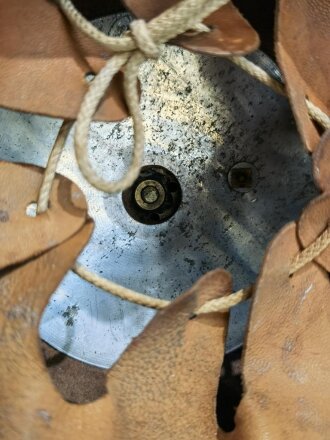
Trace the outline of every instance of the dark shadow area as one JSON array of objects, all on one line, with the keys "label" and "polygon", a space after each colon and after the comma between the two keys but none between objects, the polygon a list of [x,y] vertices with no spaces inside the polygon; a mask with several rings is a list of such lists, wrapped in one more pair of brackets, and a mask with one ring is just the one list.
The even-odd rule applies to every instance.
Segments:
[{"label": "dark shadow area", "polygon": [[232,0],[235,5],[258,33],[260,37],[261,43],[260,49],[273,59],[275,58],[274,49],[274,24],[276,4],[276,0],[270,0],[266,1],[262,0]]},{"label": "dark shadow area", "polygon": [[[47,369],[54,385],[58,391],[66,401],[78,404],[85,404],[96,400],[107,393],[106,386],[106,380],[107,370],[92,366],[69,357],[53,348],[43,341],[41,341],[41,347]],[[241,371],[241,366],[242,346],[225,355],[222,368],[217,397],[217,416],[218,424],[224,432],[229,432],[235,429],[234,417],[242,396]]]},{"label": "dark shadow area", "polygon": [[240,402],[242,396],[241,369],[242,346],[232,351],[227,353],[224,358],[219,385],[217,399],[217,414],[218,424],[223,431],[230,432],[234,430],[235,426],[234,417],[235,419],[236,410]]},{"label": "dark shadow area", "polygon": [[58,391],[66,401],[73,403],[82,404],[88,403],[96,400],[107,393],[106,386],[106,378],[107,370],[92,366],[69,357],[51,347],[41,340],[41,347],[47,369],[54,385]]},{"label": "dark shadow area", "polygon": [[94,19],[116,13],[121,12],[125,9],[122,4],[120,0],[93,0],[95,1],[87,0],[72,0],[77,9],[87,18],[91,20]]}]

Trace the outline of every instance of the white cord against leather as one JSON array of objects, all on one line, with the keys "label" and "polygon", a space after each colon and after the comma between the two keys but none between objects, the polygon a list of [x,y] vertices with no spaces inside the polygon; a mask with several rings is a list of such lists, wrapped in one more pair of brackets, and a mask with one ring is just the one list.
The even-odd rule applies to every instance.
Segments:
[{"label": "white cord against leather", "polygon": [[311,100],[306,99],[306,103],[310,117],[314,120],[319,123],[321,127],[322,127],[326,130],[330,128],[330,120],[329,116],[325,113],[318,107],[310,101]]},{"label": "white cord against leather", "polygon": [[[157,45],[165,43],[179,35],[194,28],[194,26],[198,25],[213,12],[225,5],[230,0],[181,0],[172,7],[166,10],[158,16],[150,20],[147,25],[149,34],[152,41]],[[139,48],[136,42],[131,36],[127,35],[119,37],[112,37],[106,35],[95,27],[78,12],[70,0],[57,0],[62,10],[71,23],[92,39],[108,48],[113,52],[122,52],[133,51]]]},{"label": "white cord against leather", "polygon": [[66,140],[74,122],[68,120],[63,122],[59,131],[51,152],[49,156],[48,162],[45,171],[43,180],[39,192],[37,203],[37,215],[47,211],[48,208],[50,195],[56,171]]},{"label": "white cord against leather", "polygon": [[[148,24],[141,20],[135,20],[130,24],[131,34],[121,37],[108,37],[97,29],[89,22],[75,9],[70,0],[59,0],[59,4],[70,21],[83,32],[100,44],[104,44],[111,50],[117,52],[107,63],[94,79],[82,103],[77,119],[75,139],[75,148],[76,156],[81,172],[90,183],[98,189],[109,193],[120,192],[132,185],[139,173],[142,164],[144,149],[144,128],[139,106],[138,91],[137,87],[138,81],[137,77],[139,68],[146,58],[158,58],[160,51],[160,44],[192,28],[202,26],[198,20],[205,18],[209,13],[225,4],[228,0],[184,0],[152,20]],[[88,133],[92,119],[114,76],[123,67],[125,74],[124,88],[126,101],[133,119],[134,131],[134,145],[131,164],[123,178],[115,182],[108,181],[101,177],[94,169],[88,155]],[[286,94],[283,85],[272,78],[264,71],[243,57],[228,57],[237,65],[279,93]],[[330,126],[329,118],[311,104],[309,108],[311,115],[325,126]]]},{"label": "white cord against leather", "polygon": [[240,290],[227,296],[208,301],[195,312],[195,316],[196,315],[219,312],[223,313],[228,312],[231,308],[244,301],[251,297],[253,292],[253,286],[249,286],[248,288]]}]

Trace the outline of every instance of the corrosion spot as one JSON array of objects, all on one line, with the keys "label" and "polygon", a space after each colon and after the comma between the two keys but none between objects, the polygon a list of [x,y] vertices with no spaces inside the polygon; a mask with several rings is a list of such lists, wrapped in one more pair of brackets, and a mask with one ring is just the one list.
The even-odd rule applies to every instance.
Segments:
[{"label": "corrosion spot", "polygon": [[66,326],[73,326],[75,317],[76,317],[79,311],[79,307],[75,304],[71,306],[68,306],[66,310],[64,311],[62,315],[66,320]]}]

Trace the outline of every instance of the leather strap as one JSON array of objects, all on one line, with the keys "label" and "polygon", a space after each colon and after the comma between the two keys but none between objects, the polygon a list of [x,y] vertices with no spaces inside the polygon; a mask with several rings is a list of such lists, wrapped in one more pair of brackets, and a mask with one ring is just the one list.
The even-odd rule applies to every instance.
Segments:
[{"label": "leather strap", "polygon": [[138,338],[134,341],[109,374],[107,384],[108,394],[89,405],[76,405],[64,401],[53,388],[38,347],[38,321],[47,300],[75,259],[91,233],[91,224],[87,224],[69,240],[11,271],[0,274],[1,307],[0,322],[1,349],[0,354],[0,385],[2,390],[0,398],[0,432],[4,438],[20,440],[28,433],[32,439],[52,440],[56,438],[69,439],[74,438],[104,440],[110,438],[114,440],[177,439],[188,440],[217,439],[217,427],[215,405],[227,324],[227,315],[212,314],[190,319],[195,309],[206,301],[231,292],[231,278],[224,270],[214,271],[205,276],[187,293],[181,296],[165,310],[161,311]]},{"label": "leather strap", "polygon": [[[67,119],[75,119],[77,115],[81,102],[88,89],[88,83],[84,75],[91,72],[97,73],[111,54],[102,47],[94,43],[77,30],[73,30],[53,1],[49,0],[0,0],[0,63],[1,67],[0,84],[0,106],[20,111],[29,112]],[[94,117],[98,120],[113,121],[124,119],[128,114],[122,88],[122,75],[118,74],[114,79],[108,91],[107,97],[103,101]]]},{"label": "leather strap", "polygon": [[249,324],[243,363],[244,396],[238,408],[235,420],[236,426],[234,433],[220,438],[239,440],[259,440],[266,439],[286,440],[325,439],[329,436],[330,380],[328,372],[330,368],[330,357],[328,353],[328,343],[330,336],[329,319],[330,315],[329,279],[327,273],[316,264],[311,263],[289,278],[290,263],[300,249],[297,239],[296,223],[288,225],[278,234],[269,247],[255,291]]},{"label": "leather strap", "polygon": [[20,440],[27,437],[38,440],[71,439],[78,438],[83,440],[112,438],[109,416],[111,409],[110,399],[106,398],[94,403],[92,412],[89,405],[75,405],[64,401],[53,386],[41,355],[38,333],[38,322],[49,297],[72,265],[89,238],[92,231],[92,223],[87,223],[69,239],[39,256],[11,270],[0,273],[0,339],[1,343],[0,358],[0,434],[3,439]]},{"label": "leather strap", "polygon": [[174,438],[187,439],[216,438],[217,428],[215,405],[227,323],[227,315],[211,314],[190,319],[197,308],[208,300],[231,293],[231,277],[223,270],[214,271],[205,276],[188,292],[158,314],[141,335],[136,339],[109,374],[107,380],[107,395],[90,405],[78,406],[65,401],[55,390],[42,358],[39,345],[38,326],[40,318],[49,298],[72,265],[91,235],[93,224],[87,217],[86,203],[80,191],[67,179],[58,175],[52,192],[50,210],[34,218],[25,217],[25,205],[37,195],[41,179],[41,170],[37,167],[2,162],[0,167],[1,185],[1,218],[6,218],[0,229],[1,246],[5,256],[0,274],[0,403],[0,433],[3,438],[22,439],[28,434],[30,438],[48,440],[56,438],[106,439],[110,437],[115,440]]},{"label": "leather strap", "polygon": [[114,403],[118,417],[115,421],[116,431],[115,440],[157,440],[162,439],[199,440],[215,440],[217,435],[217,424],[215,412],[216,398],[224,349],[224,345],[228,320],[228,315],[211,314],[189,319],[196,309],[207,301],[231,293],[231,276],[223,270],[216,270],[205,275],[185,294],[181,296],[165,309],[160,311],[139,337],[135,340],[109,373],[108,390],[114,398]]},{"label": "leather strap", "polygon": [[0,249],[0,269],[17,264],[36,256],[58,245],[69,238],[83,226],[87,217],[87,208],[84,196],[77,186],[63,176],[57,176],[52,190],[49,210],[45,213],[33,218],[26,215],[26,209],[29,204],[36,201],[42,180],[43,169],[30,165],[23,165],[5,162],[0,162]]},{"label": "leather strap", "polygon": [[309,117],[305,101],[307,97],[326,114],[330,114],[330,90],[329,83],[330,61],[330,35],[329,31],[330,11],[330,2],[326,0],[299,0],[279,0],[277,19],[277,39],[276,48],[278,60],[285,78],[286,86],[297,122],[298,127],[306,146],[309,151],[314,151],[319,141],[320,137],[318,130]]},{"label": "leather strap", "polygon": [[[196,35],[192,35],[181,36],[175,39],[173,43],[195,52],[220,56],[232,54],[236,55],[249,53],[257,49],[259,45],[259,39],[258,35],[255,31],[234,6],[231,1],[211,15],[203,22],[210,27],[211,32],[204,32]],[[177,3],[177,0],[142,0],[124,0],[125,5],[130,9],[135,16],[147,20],[151,19],[167,9]]]}]

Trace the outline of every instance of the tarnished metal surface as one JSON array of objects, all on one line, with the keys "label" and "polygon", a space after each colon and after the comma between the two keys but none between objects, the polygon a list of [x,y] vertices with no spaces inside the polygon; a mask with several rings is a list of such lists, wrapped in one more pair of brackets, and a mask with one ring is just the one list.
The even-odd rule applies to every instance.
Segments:
[{"label": "tarnished metal surface", "polygon": [[[121,195],[109,196],[93,189],[82,177],[75,162],[71,136],[60,161],[59,171],[79,185],[87,197],[90,215],[95,219],[96,226],[92,239],[80,258],[80,262],[101,275],[138,291],[171,300],[189,287],[201,275],[215,267],[224,267],[233,274],[235,290],[255,281],[265,249],[269,241],[282,225],[297,217],[302,208],[316,193],[311,177],[309,160],[299,140],[287,101],[261,85],[224,59],[200,56],[174,47],[165,47],[159,62],[147,62],[141,70],[142,106],[146,129],[146,144],[145,165],[162,165],[175,174],[182,188],[182,202],[180,208],[169,221],[158,225],[144,225],[133,220],[124,209]],[[50,344],[76,358],[103,367],[111,365],[155,313],[151,310],[119,300],[69,273],[52,297],[41,322],[40,335]],[[61,121],[1,110],[0,155],[2,159],[45,165]],[[119,123],[93,123],[90,135],[90,154],[96,167],[103,176],[114,179],[121,176],[129,163],[132,146],[132,129],[130,119]],[[256,172],[251,190],[244,192],[233,190],[228,182],[228,173],[237,162],[251,164]],[[232,348],[242,341],[248,305],[244,304],[232,310],[228,348]],[[119,22],[112,18],[98,21],[104,31],[126,27],[127,16],[120,16]]]}]

